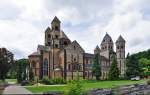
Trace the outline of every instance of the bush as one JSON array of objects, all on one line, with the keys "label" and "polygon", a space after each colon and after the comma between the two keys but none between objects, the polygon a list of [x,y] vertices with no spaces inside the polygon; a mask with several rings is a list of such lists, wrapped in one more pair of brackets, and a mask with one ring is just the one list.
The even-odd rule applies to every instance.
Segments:
[{"label": "bush", "polygon": [[30,86],[35,84],[35,82],[31,82],[27,80],[25,80],[21,82],[21,86]]},{"label": "bush", "polygon": [[59,84],[66,84],[66,81],[64,79],[60,78],[49,79],[47,76],[43,77],[43,79],[39,82],[45,84],[46,85]]},{"label": "bush", "polygon": [[82,82],[79,80],[73,80],[67,84],[67,88],[64,94],[65,95],[81,95],[81,94],[83,91]]},{"label": "bush", "polygon": [[83,91],[83,83],[79,78],[79,74],[77,71],[77,78],[76,79],[71,81],[72,82],[68,82],[66,92],[65,90],[64,95],[82,95]]},{"label": "bush", "polygon": [[62,78],[54,78],[53,80],[52,78],[52,83],[55,84],[65,84],[67,82]]},{"label": "bush", "polygon": [[48,85],[52,84],[51,80],[48,80],[50,79],[46,76],[44,76],[41,82],[46,85]]}]

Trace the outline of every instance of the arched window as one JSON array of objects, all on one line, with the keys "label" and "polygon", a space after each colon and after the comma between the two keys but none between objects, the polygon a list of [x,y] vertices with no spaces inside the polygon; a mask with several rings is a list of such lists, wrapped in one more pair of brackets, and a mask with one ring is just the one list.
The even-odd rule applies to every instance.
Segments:
[{"label": "arched window", "polygon": [[68,64],[68,70],[71,71],[71,64]]},{"label": "arched window", "polygon": [[64,45],[67,45],[67,43],[68,42],[64,41]]},{"label": "arched window", "polygon": [[36,63],[37,62],[33,61],[32,62],[31,68],[36,68]]},{"label": "arched window", "polygon": [[48,74],[48,60],[46,59],[44,59],[43,66],[43,76],[47,76]]},{"label": "arched window", "polygon": [[57,26],[55,26],[55,30],[59,30],[59,27]]}]

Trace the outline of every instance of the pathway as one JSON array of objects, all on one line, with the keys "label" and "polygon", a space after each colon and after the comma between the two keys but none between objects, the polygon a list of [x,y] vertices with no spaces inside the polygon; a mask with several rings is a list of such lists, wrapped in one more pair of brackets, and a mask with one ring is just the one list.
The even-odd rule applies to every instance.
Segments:
[{"label": "pathway", "polygon": [[9,85],[11,86],[6,87],[4,91],[3,90],[3,94],[31,94],[33,93],[23,87],[14,85]]}]

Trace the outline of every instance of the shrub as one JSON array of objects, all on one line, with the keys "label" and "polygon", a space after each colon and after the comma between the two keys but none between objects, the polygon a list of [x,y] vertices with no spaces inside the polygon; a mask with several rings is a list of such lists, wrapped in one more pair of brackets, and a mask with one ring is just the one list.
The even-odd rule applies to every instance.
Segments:
[{"label": "shrub", "polygon": [[44,76],[41,82],[47,85],[48,85],[52,84],[51,80],[48,80],[50,79],[46,76]]},{"label": "shrub", "polygon": [[54,78],[53,80],[52,78],[52,83],[55,84],[65,84],[67,82],[62,78]]},{"label": "shrub", "polygon": [[66,95],[81,95],[81,94],[83,90],[82,84],[80,80],[73,80],[67,84],[67,89],[65,93],[63,94]]},{"label": "shrub", "polygon": [[79,74],[77,71],[77,76],[75,80],[73,80],[70,82],[68,82],[66,92],[65,90],[64,95],[82,95],[83,91],[83,83],[79,78]]},{"label": "shrub", "polygon": [[50,79],[46,76],[44,76],[42,80],[41,80],[38,82],[42,83],[46,85],[59,84],[66,84],[67,82],[62,78],[58,78]]}]

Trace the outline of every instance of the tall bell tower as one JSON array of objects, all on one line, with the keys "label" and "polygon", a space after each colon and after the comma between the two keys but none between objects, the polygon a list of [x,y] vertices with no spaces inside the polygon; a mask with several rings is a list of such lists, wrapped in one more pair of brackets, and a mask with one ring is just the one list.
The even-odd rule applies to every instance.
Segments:
[{"label": "tall bell tower", "polygon": [[61,25],[60,26],[61,22],[56,16],[55,16],[52,22],[51,21],[51,26],[52,30],[59,31],[60,31]]},{"label": "tall bell tower", "polygon": [[121,76],[124,76],[125,72],[125,41],[121,35],[120,35],[116,42],[116,52],[118,65],[119,71],[120,69]]}]

